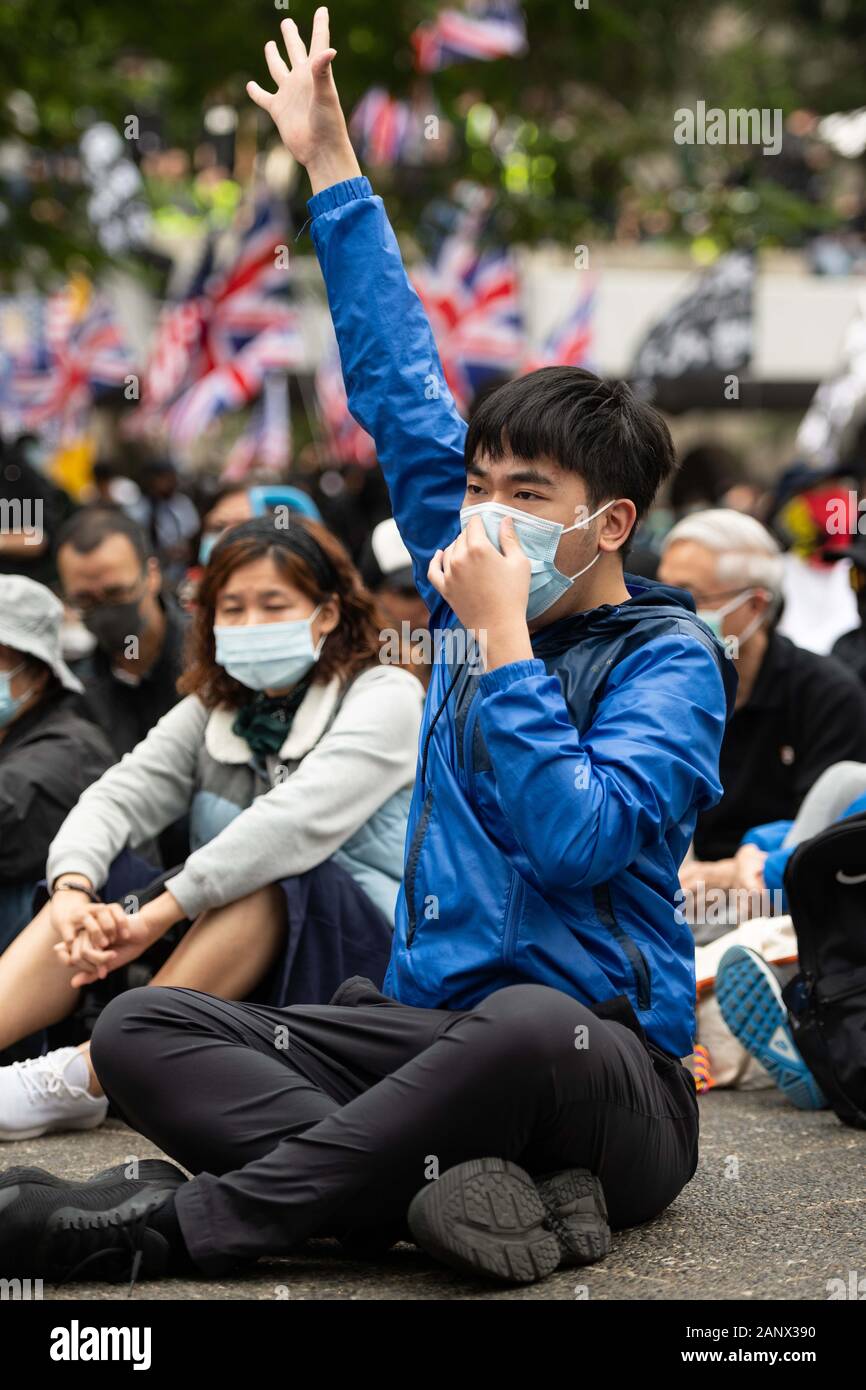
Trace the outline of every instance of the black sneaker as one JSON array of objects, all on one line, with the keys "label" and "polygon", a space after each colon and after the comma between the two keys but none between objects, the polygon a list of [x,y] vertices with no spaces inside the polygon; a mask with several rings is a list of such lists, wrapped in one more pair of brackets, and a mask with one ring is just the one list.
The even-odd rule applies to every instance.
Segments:
[{"label": "black sneaker", "polygon": [[561,1262],[564,1267],[587,1265],[599,1261],[610,1252],[611,1240],[606,1202],[601,1184],[597,1177],[585,1169],[567,1169],[550,1175],[536,1176],[533,1180],[546,1211],[546,1220],[558,1237],[562,1254]]},{"label": "black sneaker", "polygon": [[167,1239],[148,1225],[148,1217],[176,1191],[177,1183],[124,1180],[113,1183],[84,1183],[59,1187],[38,1182],[13,1183],[0,1190],[0,1266],[6,1274],[65,1282],[77,1276],[118,1282],[125,1279],[156,1278],[168,1272],[172,1254]]},{"label": "black sneaker", "polygon": [[408,1224],[417,1243],[436,1259],[459,1270],[509,1283],[533,1283],[546,1277],[561,1266],[592,1263],[610,1252],[610,1233],[603,1193],[598,1179],[584,1169],[570,1169],[535,1180],[525,1170],[509,1160],[485,1158],[458,1164],[417,1192],[408,1210]]},{"label": "black sneaker", "polygon": [[[7,1186],[31,1182],[52,1187],[76,1187],[82,1184],[86,1185],[112,1183],[128,1180],[126,1174],[127,1162],[107,1168],[87,1179],[65,1179],[38,1167],[14,1166],[0,1172],[0,1189]],[[168,1183],[178,1186],[187,1180],[185,1174],[173,1164],[163,1160],[146,1159],[138,1162],[138,1179],[142,1181]]]}]

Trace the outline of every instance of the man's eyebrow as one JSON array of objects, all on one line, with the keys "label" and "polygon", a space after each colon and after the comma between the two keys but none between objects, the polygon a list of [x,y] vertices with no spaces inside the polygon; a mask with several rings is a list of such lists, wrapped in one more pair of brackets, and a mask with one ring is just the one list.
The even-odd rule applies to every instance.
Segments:
[{"label": "man's eyebrow", "polygon": [[531,466],[520,469],[516,469],[508,472],[507,477],[508,482],[534,483],[544,486],[553,486],[553,479],[542,471]]},{"label": "man's eyebrow", "polygon": [[[509,470],[505,477],[508,482],[525,483],[533,483],[544,486],[553,486],[553,479],[547,474],[532,466],[526,466]],[[467,468],[467,476],[475,476],[485,480],[489,477],[489,472],[477,463],[472,463]]]}]

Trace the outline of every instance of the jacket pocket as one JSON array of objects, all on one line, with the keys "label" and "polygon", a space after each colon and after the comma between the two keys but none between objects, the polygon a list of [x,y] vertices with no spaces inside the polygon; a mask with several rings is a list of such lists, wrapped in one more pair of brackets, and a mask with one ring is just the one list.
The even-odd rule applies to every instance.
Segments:
[{"label": "jacket pocket", "polygon": [[424,840],[433,808],[433,792],[429,789],[424,799],[421,812],[413,834],[406,860],[404,887],[407,910],[407,924],[406,947],[411,948],[416,932],[417,924],[417,914],[415,898],[417,871]]},{"label": "jacket pocket", "polygon": [[593,900],[596,913],[601,924],[611,933],[623,952],[631,968],[634,981],[638,1009],[642,1011],[650,1010],[651,1004],[651,986],[650,973],[645,957],[635,941],[621,926],[617,920],[613,908],[609,885],[605,883],[597,885],[593,888]]}]

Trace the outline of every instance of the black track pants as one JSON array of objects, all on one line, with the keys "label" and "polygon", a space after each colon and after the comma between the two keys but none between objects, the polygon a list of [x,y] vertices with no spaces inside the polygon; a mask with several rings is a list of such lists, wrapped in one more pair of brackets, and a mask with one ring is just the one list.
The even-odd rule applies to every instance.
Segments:
[{"label": "black track pants", "polygon": [[125,992],[105,1008],[93,1036],[92,1058],[99,1078],[130,1124],[197,1176],[176,1193],[177,1214],[191,1256],[203,1271],[220,1275],[240,1260],[287,1253],[309,1236],[402,1230],[409,1201],[423,1184],[463,1160],[487,1155],[513,1159],[537,1176],[568,1167],[586,1167],[601,1178],[613,1228],[637,1224],[660,1213],[689,1181],[697,1165],[698,1111],[693,1079],[680,1062],[646,1043],[625,999],[620,1002],[627,1022],[601,1016],[554,988],[528,983],[504,987],[467,1012],[420,1009],[389,1000],[357,976],[340,987],[331,1004],[278,1008],[226,1001],[188,989],[151,987]]}]

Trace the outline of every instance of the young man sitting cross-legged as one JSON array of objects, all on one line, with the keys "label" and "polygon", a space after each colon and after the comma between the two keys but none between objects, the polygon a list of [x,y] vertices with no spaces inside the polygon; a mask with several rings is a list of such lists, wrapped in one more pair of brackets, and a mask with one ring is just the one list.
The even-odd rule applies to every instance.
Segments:
[{"label": "young man sitting cross-legged", "polygon": [[[382,993],[369,980],[347,980],[329,1005],[270,1009],[168,987],[128,991],[103,1012],[91,1052],[98,1077],[130,1123],[196,1176],[161,1169],[136,1182],[111,1174],[97,1183],[61,1186],[37,1169],[6,1173],[0,1186],[0,1269],[52,1277],[87,1262],[87,1273],[156,1275],[189,1268],[219,1276],[237,1262],[287,1253],[311,1236],[340,1236],[355,1249],[378,1250],[407,1235],[443,1262],[495,1278],[525,1281],[604,1255],[613,1229],[646,1221],[666,1208],[697,1167],[698,1119],[694,1081],[678,1059],[692,1051],[695,994],[692,935],[676,909],[677,875],[699,812],[719,799],[718,752],[736,678],[720,646],[679,592],[623,580],[622,552],[674,461],[663,420],[626,389],[574,368],[545,369],[504,386],[481,405],[468,431],[449,396],[423,309],[408,283],[385,211],[356,165],[332,77],[326,10],[317,11],[309,56],[291,19],[282,24],[291,69],[271,43],[265,52],[277,94],[249,88],[312,179],[312,235],[325,278],[353,413],[373,435],[435,633],[480,633],[486,668],[441,639],[428,693],[392,957]],[[106,956],[94,942],[94,969]]]}]

